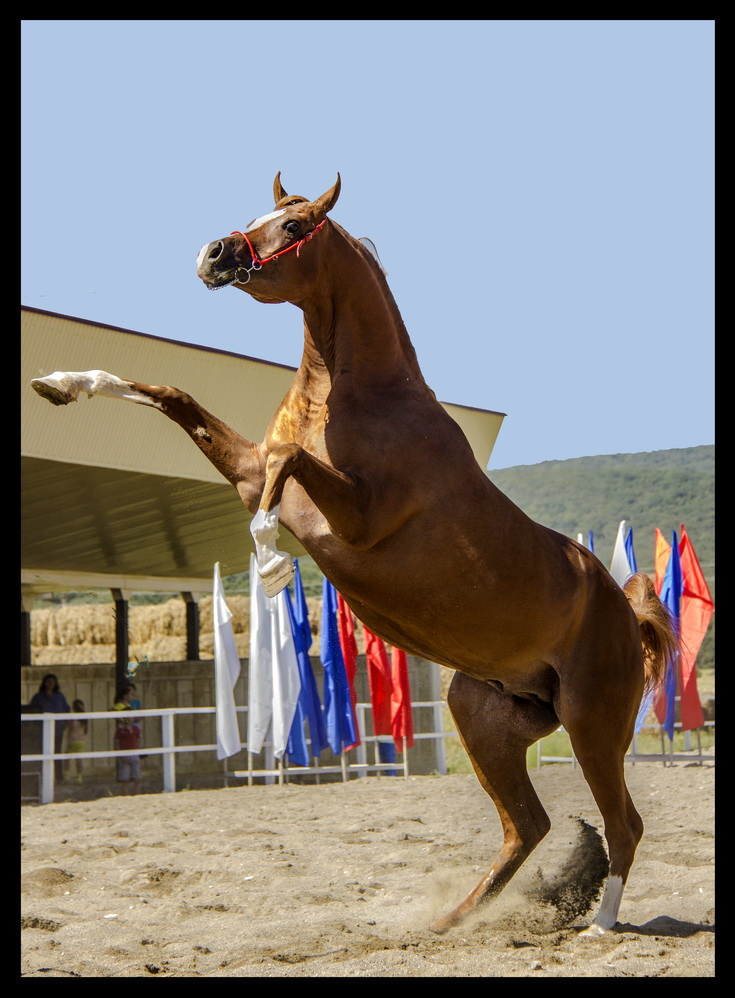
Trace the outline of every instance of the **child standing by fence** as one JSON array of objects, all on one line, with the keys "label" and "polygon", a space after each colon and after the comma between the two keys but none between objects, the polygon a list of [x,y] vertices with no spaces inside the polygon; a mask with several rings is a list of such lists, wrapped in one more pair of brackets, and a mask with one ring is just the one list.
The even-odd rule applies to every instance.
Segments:
[{"label": "child standing by fence", "polygon": [[[117,781],[122,784],[124,794],[135,794],[141,792],[141,765],[140,756],[136,753],[141,744],[141,728],[133,717],[121,716],[114,734],[114,749],[119,750],[130,750],[131,754],[117,757],[116,761]],[[114,706],[114,710],[125,711],[130,711],[130,701],[133,697],[133,690],[128,688],[119,695]]]},{"label": "child standing by fence", "polygon": [[[74,718],[73,713],[85,712],[85,705],[79,698],[73,701],[71,720],[66,724],[67,744],[67,753],[79,753],[84,751],[88,728],[88,723],[87,719]],[[75,762],[76,768],[76,782],[82,783],[83,760],[78,758]],[[67,765],[67,776],[72,765],[70,761]]]}]

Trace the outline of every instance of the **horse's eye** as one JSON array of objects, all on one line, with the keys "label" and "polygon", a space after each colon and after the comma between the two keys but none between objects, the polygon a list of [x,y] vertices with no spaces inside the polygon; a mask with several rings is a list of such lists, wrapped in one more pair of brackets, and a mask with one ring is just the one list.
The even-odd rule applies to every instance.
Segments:
[{"label": "horse's eye", "polygon": [[297,221],[292,220],[284,223],[283,228],[287,231],[292,234],[296,234],[299,230],[300,226]]}]

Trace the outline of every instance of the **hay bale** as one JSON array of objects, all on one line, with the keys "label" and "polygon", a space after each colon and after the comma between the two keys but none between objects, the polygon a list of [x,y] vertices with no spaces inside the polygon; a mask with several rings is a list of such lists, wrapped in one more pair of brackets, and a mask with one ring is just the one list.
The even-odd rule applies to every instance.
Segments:
[{"label": "hay bale", "polygon": [[79,606],[63,606],[53,609],[48,630],[48,645],[71,646],[109,644],[115,644],[115,629],[116,621],[114,607],[106,604],[90,604]]},{"label": "hay bale", "polygon": [[38,648],[49,645],[49,625],[52,612],[50,608],[43,608],[45,609],[31,611],[30,616],[30,639],[32,647]]},{"label": "hay bale", "polygon": [[[104,663],[115,661],[115,606],[111,603],[59,606],[31,611],[31,632],[32,662],[39,665]],[[131,660],[170,661],[184,661],[186,657],[186,606],[183,599],[175,597],[163,603],[129,607],[129,643]],[[232,614],[232,625],[239,657],[249,658],[250,598],[242,595],[228,595],[225,600]],[[214,658],[212,596],[204,596],[199,600],[200,654],[202,658]],[[322,599],[310,597],[306,599],[312,638],[312,653],[318,654],[321,628]],[[364,637],[361,627],[355,627],[359,653],[364,653]]]},{"label": "hay bale", "polygon": [[129,634],[131,643],[140,644],[147,644],[163,637],[172,637],[186,635],[186,616],[185,605],[182,599],[172,598],[163,603],[131,607],[129,613]]},{"label": "hay bale", "polygon": [[[247,634],[249,630],[250,612],[250,598],[242,595],[226,595],[225,602],[233,616],[231,621],[234,633]],[[199,620],[201,633],[213,633],[213,615],[212,606],[213,602],[211,596],[204,596],[199,603]]]},{"label": "hay bale", "polygon": [[186,635],[153,635],[145,643],[129,645],[129,657],[131,661],[142,661],[147,657],[149,661],[169,662],[186,661]]},{"label": "hay bale", "polygon": [[92,645],[64,646],[55,645],[32,647],[31,660],[31,665],[35,666],[52,667],[62,665],[114,664],[116,659],[116,645]]}]

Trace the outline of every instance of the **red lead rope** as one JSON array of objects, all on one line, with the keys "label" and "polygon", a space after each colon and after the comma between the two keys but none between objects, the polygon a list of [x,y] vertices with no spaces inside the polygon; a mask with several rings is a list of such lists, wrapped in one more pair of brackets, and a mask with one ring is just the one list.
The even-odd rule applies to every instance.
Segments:
[{"label": "red lead rope", "polygon": [[[326,218],[297,242],[286,248],[264,259],[260,259],[256,251],[252,245],[246,233],[236,230],[231,233],[232,235],[237,234],[241,235],[246,241],[250,251],[254,269],[259,269],[263,264],[283,255],[295,249],[299,255],[301,247],[323,228],[327,220]],[[257,262],[257,267],[254,266]]]}]

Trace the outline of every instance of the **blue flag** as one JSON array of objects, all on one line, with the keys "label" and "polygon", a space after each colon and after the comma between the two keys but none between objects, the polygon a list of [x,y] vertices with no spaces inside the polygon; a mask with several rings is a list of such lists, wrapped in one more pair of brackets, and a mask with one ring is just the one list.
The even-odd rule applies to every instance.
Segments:
[{"label": "blue flag", "polygon": [[[683,582],[676,531],[673,530],[670,556],[665,573],[660,595],[660,599],[669,610],[677,635],[680,630],[680,602],[683,589]],[[673,740],[675,721],[676,675],[676,657],[668,663],[665,682],[666,704],[666,714],[662,725],[666,731],[670,740]]]},{"label": "blue flag", "polygon": [[358,740],[349,686],[339,639],[337,619],[337,592],[325,576],[323,586],[323,599],[320,655],[324,670],[324,711],[329,745],[334,755],[339,755],[343,750],[356,744]]},{"label": "blue flag", "polygon": [[624,544],[627,558],[631,573],[636,574],[638,570],[633,545],[633,528],[630,527],[626,536]]},{"label": "blue flag", "polygon": [[591,530],[589,530],[588,535],[588,549],[594,554],[594,532]]},{"label": "blue flag", "polygon": [[[668,609],[678,636],[680,628],[680,600],[683,589],[683,580],[676,535],[673,531],[672,545],[661,586],[660,599]],[[666,675],[664,680],[665,704],[665,713],[662,717],[660,705],[656,703],[656,711],[660,722],[669,735],[670,740],[673,740],[675,721],[676,671],[676,659],[667,663]],[[655,688],[647,691],[642,700],[635,724],[635,734],[639,733],[659,690]]]},{"label": "blue flag", "polygon": [[328,743],[318,690],[309,655],[312,639],[308,616],[308,611],[298,561],[295,561],[294,598],[292,605],[290,593],[286,589],[288,613],[295,644],[297,660],[301,681],[301,689],[287,747],[287,753],[290,761],[297,765],[306,766],[310,765],[310,755],[305,732],[305,724],[308,722],[312,756],[318,756]]}]

